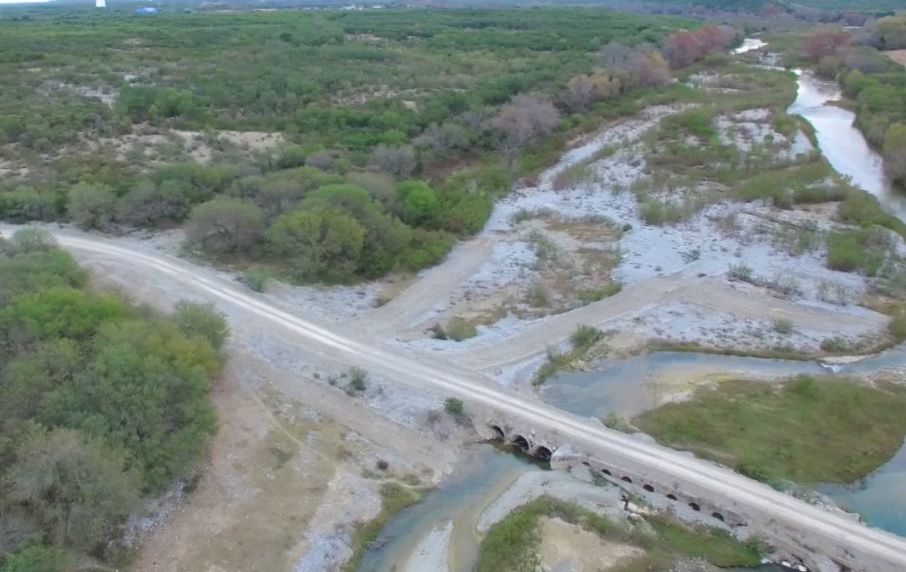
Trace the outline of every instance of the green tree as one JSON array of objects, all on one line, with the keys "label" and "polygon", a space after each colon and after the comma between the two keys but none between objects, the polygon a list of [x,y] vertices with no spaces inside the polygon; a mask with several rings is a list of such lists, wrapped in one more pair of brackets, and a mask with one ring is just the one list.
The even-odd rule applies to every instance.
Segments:
[{"label": "green tree", "polygon": [[2,572],[69,572],[75,570],[73,558],[62,549],[36,544],[32,544],[17,552],[8,559],[2,568]]},{"label": "green tree", "polygon": [[402,219],[409,224],[426,227],[434,228],[438,225],[441,215],[441,203],[435,191],[425,183],[420,181],[406,181],[398,185],[398,192],[402,201]]},{"label": "green tree", "polygon": [[72,188],[69,193],[68,213],[73,222],[82,229],[106,229],[112,221],[116,207],[116,197],[110,186],[81,183]]},{"label": "green tree", "polygon": [[188,241],[210,254],[218,255],[246,253],[263,238],[266,224],[263,211],[255,205],[237,198],[219,197],[197,206],[192,211],[185,230]]},{"label": "green tree", "polygon": [[4,332],[7,340],[20,345],[25,345],[35,341],[63,338],[83,340],[91,336],[103,322],[125,316],[125,307],[120,299],[111,295],[92,296],[80,290],[66,287],[55,287],[28,294],[23,294],[15,298],[9,306],[0,312],[0,332]]},{"label": "green tree", "polygon": [[310,210],[297,210],[286,213],[277,218],[269,230],[267,236],[272,250],[275,254],[289,257],[296,276],[303,280],[321,279],[331,281],[341,281],[352,277],[362,251],[364,240],[364,229],[355,219],[333,208],[318,207]]},{"label": "green tree", "polygon": [[207,340],[214,349],[221,349],[229,334],[229,329],[224,316],[217,312],[213,304],[205,304],[181,301],[176,304],[173,317],[183,334],[188,337],[199,336]]},{"label": "green tree", "polygon": [[124,456],[98,442],[84,439],[78,432],[67,429],[57,429],[50,432],[37,431],[22,443],[17,453],[17,459],[5,474],[10,500],[26,506],[35,514],[51,539],[57,544],[83,550],[91,549],[107,536],[115,524],[135,507],[139,497],[140,481],[137,475],[126,470]]},{"label": "green tree", "polygon": [[13,254],[25,254],[34,252],[51,250],[57,246],[56,241],[50,233],[42,229],[34,228],[25,228],[15,231],[6,244],[7,251]]},{"label": "green tree", "polygon": [[174,477],[191,473],[214,428],[214,413],[207,399],[211,376],[220,366],[220,357],[207,341],[199,336],[187,338],[171,320],[128,320],[104,324],[90,349],[93,357],[72,383],[65,384],[50,395],[43,420],[48,424],[74,427],[124,449],[142,470],[146,481],[154,490],[162,487]]},{"label": "green tree", "polygon": [[894,179],[902,183],[906,183],[906,123],[897,123],[890,126],[885,135],[883,149],[886,167]]}]

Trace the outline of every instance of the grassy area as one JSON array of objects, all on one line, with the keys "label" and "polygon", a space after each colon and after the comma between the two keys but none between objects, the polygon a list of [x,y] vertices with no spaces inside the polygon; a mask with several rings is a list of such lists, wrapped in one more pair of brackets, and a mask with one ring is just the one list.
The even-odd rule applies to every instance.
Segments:
[{"label": "grassy area", "polygon": [[565,353],[559,353],[551,349],[548,350],[548,360],[537,372],[533,381],[533,385],[537,386],[542,384],[559,371],[571,367],[580,361],[588,357],[593,348],[603,339],[603,333],[598,329],[585,325],[579,325],[570,339],[573,349]]},{"label": "grassy area", "polygon": [[343,572],[352,572],[357,570],[363,558],[371,543],[375,541],[383,527],[392,517],[402,510],[416,503],[421,499],[423,492],[404,487],[396,483],[387,483],[382,486],[380,492],[382,499],[382,509],[376,518],[357,527],[353,535],[351,544],[353,555],[343,568]]},{"label": "grassy area", "polygon": [[534,572],[538,563],[536,551],[541,541],[538,530],[541,517],[556,517],[614,541],[633,545],[646,550],[645,556],[627,563],[619,570],[669,570],[678,559],[691,557],[703,559],[715,565],[724,567],[757,565],[760,561],[761,551],[758,542],[740,543],[725,531],[704,527],[689,527],[663,517],[646,517],[653,533],[646,527],[620,523],[571,504],[547,497],[543,497],[515,510],[503,520],[491,528],[481,544],[476,572],[518,571]]},{"label": "grassy area", "polygon": [[783,480],[805,483],[825,482],[850,483],[866,475],[889,459],[900,447],[906,434],[906,418],[902,413],[906,404],[906,390],[890,387],[877,389],[859,385],[841,378],[801,376],[781,384],[737,380],[725,382],[716,387],[700,389],[690,401],[666,405],[637,417],[633,423],[663,443],[672,447],[691,450],[700,456],[724,463],[749,476],[775,484]]}]

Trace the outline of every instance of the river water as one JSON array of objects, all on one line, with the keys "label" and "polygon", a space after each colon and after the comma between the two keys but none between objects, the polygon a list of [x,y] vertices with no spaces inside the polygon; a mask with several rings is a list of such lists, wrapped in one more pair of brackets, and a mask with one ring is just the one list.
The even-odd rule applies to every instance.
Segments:
[{"label": "river water", "polygon": [[855,116],[853,112],[833,104],[843,97],[837,82],[820,79],[810,72],[796,72],[799,76],[797,97],[787,113],[800,115],[811,123],[814,128],[820,149],[832,167],[841,174],[848,176],[853,184],[877,197],[884,206],[900,218],[906,220],[906,192],[893,186],[885,172],[882,157],[871,148],[860,131],[854,126]]},{"label": "river water", "polygon": [[[660,352],[619,360],[603,360],[593,372],[562,373],[548,382],[541,391],[543,401],[579,415],[602,418],[611,412],[628,418],[651,408],[656,399],[650,382],[674,375],[700,379],[704,372],[771,378],[801,374],[821,374],[831,370],[842,375],[870,373],[906,363],[906,348],[904,344],[871,358],[840,366],[808,362],[681,352]],[[368,551],[359,570],[363,572],[402,571],[416,547],[431,531],[453,522],[448,559],[455,572],[471,571],[477,554],[478,543],[474,527],[482,511],[525,472],[541,470],[528,460],[487,445],[473,447],[466,459],[440,487],[421,502],[403,511],[385,526],[375,549]],[[805,71],[799,74],[797,98],[787,112],[803,116],[813,125],[820,149],[834,169],[850,178],[853,184],[875,195],[887,209],[906,220],[906,197],[892,186],[884,171],[881,157],[871,149],[854,124],[854,113],[832,104],[842,96],[836,83],[822,80]],[[859,482],[848,486],[817,485],[816,489],[830,497],[846,509],[859,513],[868,524],[906,536],[906,447],[905,443],[893,459]],[[735,52],[740,54],[766,46],[760,39],[749,38]]]}]

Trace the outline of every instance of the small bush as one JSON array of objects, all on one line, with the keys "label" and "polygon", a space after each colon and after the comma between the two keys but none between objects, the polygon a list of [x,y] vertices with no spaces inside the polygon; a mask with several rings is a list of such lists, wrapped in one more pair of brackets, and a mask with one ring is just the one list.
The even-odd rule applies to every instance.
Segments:
[{"label": "small bush", "polygon": [[550,300],[546,289],[540,284],[534,284],[529,289],[527,293],[526,300],[529,305],[536,308],[547,307],[550,305]]},{"label": "small bush", "polygon": [[906,341],[906,304],[899,306],[894,312],[889,327],[889,331],[891,336],[897,343]]},{"label": "small bush", "polygon": [[730,266],[728,275],[731,280],[737,280],[747,282],[752,282],[754,273],[752,268],[744,263]]},{"label": "small bush", "polygon": [[773,328],[775,332],[786,335],[792,333],[794,329],[793,322],[787,319],[775,319],[773,322]]},{"label": "small bush", "polygon": [[577,296],[580,301],[586,304],[601,300],[608,297],[615,295],[622,290],[622,283],[618,281],[613,281],[601,287],[588,289],[580,291]]},{"label": "small bush", "polygon": [[826,338],[821,342],[820,347],[823,351],[830,353],[844,353],[850,350],[850,344],[845,339],[838,337]]},{"label": "small bush", "polygon": [[574,347],[586,349],[591,347],[602,339],[603,339],[603,333],[596,328],[586,325],[579,325],[572,335],[570,339]]},{"label": "small bush", "polygon": [[885,259],[885,252],[877,232],[870,229],[858,229],[860,230],[833,232],[827,236],[827,266],[832,269],[847,272],[859,271],[868,276],[874,276],[879,270]]},{"label": "small bush", "polygon": [[271,277],[269,272],[262,270],[249,270],[243,274],[240,280],[241,282],[256,292],[264,292],[266,288],[267,284]]},{"label": "small bush", "polygon": [[454,317],[448,324],[446,330],[446,337],[458,342],[477,336],[477,331],[475,325],[464,319],[459,317]]},{"label": "small bush", "polygon": [[365,391],[367,387],[366,383],[367,377],[367,372],[357,367],[352,367],[349,372],[350,380],[348,387],[347,392],[351,394],[357,393]]},{"label": "small bush", "polygon": [[464,403],[461,399],[453,398],[446,398],[444,405],[444,410],[449,414],[455,416],[462,416],[464,413]]}]

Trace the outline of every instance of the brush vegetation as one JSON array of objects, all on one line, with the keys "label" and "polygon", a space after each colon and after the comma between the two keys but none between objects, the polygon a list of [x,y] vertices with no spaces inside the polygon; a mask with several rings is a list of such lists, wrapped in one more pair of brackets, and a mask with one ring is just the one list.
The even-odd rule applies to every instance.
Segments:
[{"label": "brush vegetation", "polygon": [[636,418],[633,423],[665,445],[692,451],[700,456],[726,464],[747,475],[774,484],[787,480],[805,484],[822,482],[849,483],[865,476],[888,460],[901,447],[906,431],[906,418],[902,413],[906,404],[906,392],[896,387],[873,388],[835,377],[800,376],[780,384],[739,380],[723,382],[715,387],[700,389],[688,402],[667,404]]},{"label": "brush vegetation", "polygon": [[539,525],[542,518],[558,518],[581,527],[606,539],[639,547],[645,550],[645,555],[621,565],[621,570],[669,571],[678,560],[686,558],[701,559],[719,567],[754,566],[760,563],[761,547],[757,541],[742,543],[733,538],[728,532],[702,526],[687,526],[662,516],[646,516],[646,525],[617,522],[572,504],[548,497],[542,497],[516,509],[489,530],[481,545],[476,572],[495,572],[503,570],[518,572],[534,572],[539,566],[537,551],[540,544]]}]

